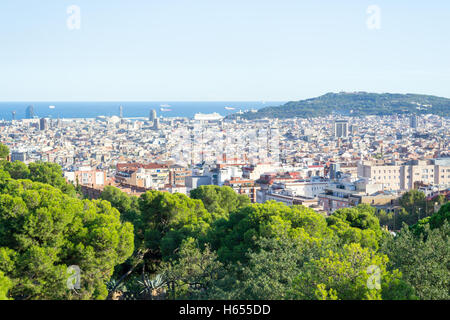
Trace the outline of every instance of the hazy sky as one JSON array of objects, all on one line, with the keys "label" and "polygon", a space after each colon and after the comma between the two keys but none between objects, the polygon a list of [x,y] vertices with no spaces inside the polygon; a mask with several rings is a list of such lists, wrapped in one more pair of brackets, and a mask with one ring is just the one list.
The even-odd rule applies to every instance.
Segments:
[{"label": "hazy sky", "polygon": [[[378,1],[352,0],[131,0],[0,0],[0,101],[149,100],[163,101],[188,100],[295,100],[317,96],[327,92],[354,91],[421,93],[450,97],[450,0],[396,0]],[[377,5],[381,10],[380,29],[369,29],[366,23],[370,15],[366,12],[369,5]],[[77,5],[81,10],[80,29],[70,30],[66,23],[70,15],[66,9],[71,5]]]}]

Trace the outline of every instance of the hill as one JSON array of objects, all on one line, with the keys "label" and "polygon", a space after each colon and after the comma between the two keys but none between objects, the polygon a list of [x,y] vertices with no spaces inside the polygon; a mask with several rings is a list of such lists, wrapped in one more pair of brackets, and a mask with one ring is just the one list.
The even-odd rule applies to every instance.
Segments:
[{"label": "hill", "polygon": [[243,114],[234,114],[227,117],[232,119],[238,116],[245,119],[276,118],[292,118],[296,117],[303,118],[326,116],[332,114],[351,116],[380,115],[407,114],[413,113],[418,114],[433,114],[447,117],[450,113],[450,99],[430,95],[408,94],[403,94],[355,92],[350,93],[342,92],[340,93],[328,93],[319,97],[298,101],[292,101],[280,106],[275,106],[263,108],[255,112],[247,112]]}]

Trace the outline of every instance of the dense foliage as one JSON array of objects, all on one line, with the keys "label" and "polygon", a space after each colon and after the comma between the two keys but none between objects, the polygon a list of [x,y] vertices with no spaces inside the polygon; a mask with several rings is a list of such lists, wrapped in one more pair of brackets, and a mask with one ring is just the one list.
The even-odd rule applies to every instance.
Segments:
[{"label": "dense foliage", "polygon": [[263,108],[255,112],[247,112],[241,115],[234,114],[227,117],[234,118],[238,116],[247,119],[274,118],[295,118],[293,117],[305,118],[325,116],[332,114],[338,114],[351,116],[407,114],[413,113],[416,114],[434,114],[442,116],[447,116],[450,112],[450,99],[427,95],[409,94],[393,94],[385,93],[381,94],[373,93],[361,92],[343,93],[328,93],[319,97],[298,101],[292,101],[280,106],[276,106]]},{"label": "dense foliage", "polygon": [[[414,191],[405,195],[400,201],[405,211],[422,206],[427,214],[413,219],[394,236],[379,225],[383,215],[367,204],[338,210],[326,218],[305,206],[289,206],[271,201],[261,204],[250,204],[247,198],[238,195],[229,187],[203,186],[191,192],[191,196],[150,190],[138,197],[130,196],[114,187],[106,187],[98,200],[82,199],[68,190],[59,167],[42,163],[27,166],[18,162],[11,163],[4,161],[0,167],[0,299],[282,299],[449,299],[450,258],[450,203],[446,203],[434,214],[434,206],[428,207],[422,195]],[[74,265],[80,267],[80,289],[69,287],[69,267]]]},{"label": "dense foliage", "polygon": [[438,195],[428,200],[423,192],[416,190],[412,190],[403,194],[399,201],[400,209],[393,212],[386,212],[383,210],[378,211],[376,214],[380,221],[380,224],[387,227],[391,230],[400,230],[404,223],[411,226],[417,223],[424,218],[429,217],[434,214],[435,206],[444,204],[446,200],[445,195]]},{"label": "dense foliage", "polygon": [[54,163],[42,162],[31,163],[27,165],[19,161],[12,162],[2,161],[0,163],[0,169],[9,174],[10,177],[14,179],[28,179],[37,182],[48,184],[57,188],[69,195],[74,196],[76,195],[75,186],[67,182],[63,176],[62,170],[60,166]]},{"label": "dense foliage", "polygon": [[430,217],[423,219],[417,224],[411,227],[404,226],[400,233],[394,238],[387,239],[382,246],[382,250],[390,257],[390,267],[397,268],[403,273],[404,280],[413,286],[417,295],[421,299],[450,299],[450,203],[441,207],[439,211]]},{"label": "dense foliage", "polygon": [[[99,200],[82,200],[72,197],[49,185],[28,180],[15,180],[8,178],[0,180],[0,273],[0,292],[9,289],[8,296],[15,299],[101,299],[107,298],[106,282],[111,276],[115,266],[125,261],[133,253],[133,228],[131,224],[120,222],[120,213],[107,202]],[[68,289],[68,266],[77,265],[81,270],[81,287],[74,291]]]}]

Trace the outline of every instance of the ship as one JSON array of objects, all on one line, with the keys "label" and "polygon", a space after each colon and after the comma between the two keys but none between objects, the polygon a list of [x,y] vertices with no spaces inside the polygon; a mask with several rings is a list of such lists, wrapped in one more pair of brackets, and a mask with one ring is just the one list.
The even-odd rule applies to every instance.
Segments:
[{"label": "ship", "polygon": [[164,112],[173,111],[168,107],[172,107],[171,106],[167,104],[163,104],[161,105],[160,106],[160,111]]},{"label": "ship", "polygon": [[235,108],[233,107],[225,107],[226,110],[235,110]]},{"label": "ship", "polygon": [[221,120],[224,118],[221,115],[215,112],[215,113],[208,114],[198,113],[194,115],[194,120],[203,120],[208,121]]},{"label": "ship", "polygon": [[50,105],[49,108],[50,109],[55,109],[55,106],[54,105]]}]

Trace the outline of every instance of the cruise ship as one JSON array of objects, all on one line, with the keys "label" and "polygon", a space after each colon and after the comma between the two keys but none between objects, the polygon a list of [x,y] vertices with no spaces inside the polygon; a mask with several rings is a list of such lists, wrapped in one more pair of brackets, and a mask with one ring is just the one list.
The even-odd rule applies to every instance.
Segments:
[{"label": "cruise ship", "polygon": [[225,118],[218,113],[217,112],[209,114],[198,113],[194,115],[194,120],[203,120],[208,121],[219,120],[223,120],[221,119]]}]

